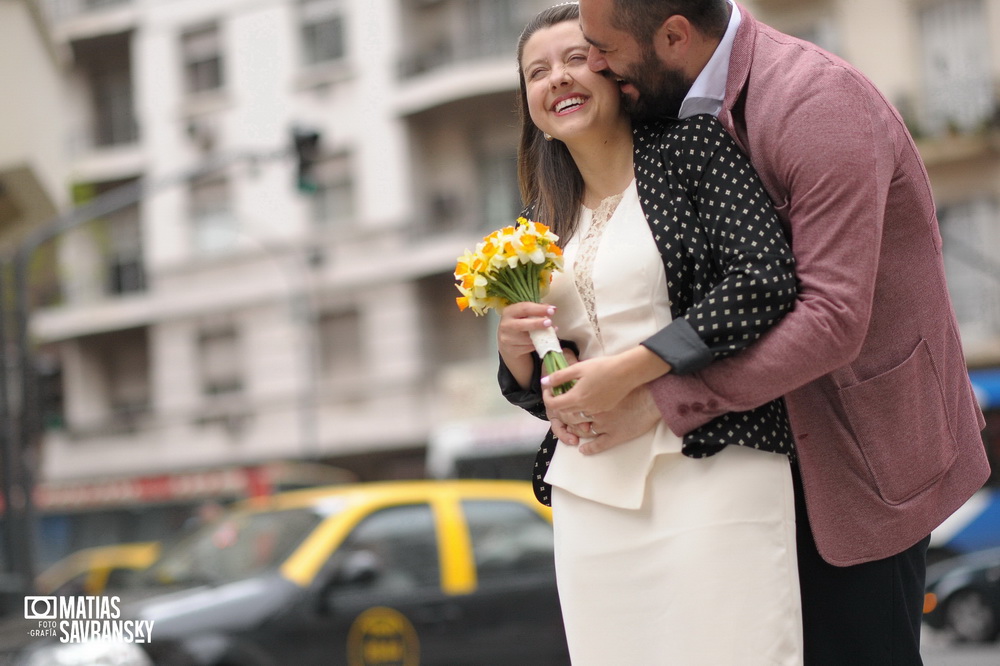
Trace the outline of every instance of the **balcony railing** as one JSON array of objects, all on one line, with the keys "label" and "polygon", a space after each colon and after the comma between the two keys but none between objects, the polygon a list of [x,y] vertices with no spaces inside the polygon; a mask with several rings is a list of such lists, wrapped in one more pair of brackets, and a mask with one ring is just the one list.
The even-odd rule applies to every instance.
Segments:
[{"label": "balcony railing", "polygon": [[512,45],[516,42],[517,34],[497,37],[497,35],[483,36],[479,39],[472,35],[461,41],[443,41],[429,48],[416,51],[401,59],[398,68],[400,78],[407,79],[458,63],[467,63],[502,58],[510,58],[513,64]]},{"label": "balcony railing", "polygon": [[56,21],[71,19],[82,15],[91,14],[132,4],[135,0],[48,0],[47,8],[52,19]]}]

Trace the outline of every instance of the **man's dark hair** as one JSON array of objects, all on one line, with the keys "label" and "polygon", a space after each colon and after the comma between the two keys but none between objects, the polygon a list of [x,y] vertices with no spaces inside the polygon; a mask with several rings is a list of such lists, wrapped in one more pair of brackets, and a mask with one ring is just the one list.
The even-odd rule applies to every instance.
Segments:
[{"label": "man's dark hair", "polygon": [[629,33],[641,44],[650,44],[656,31],[669,16],[678,15],[685,17],[694,27],[707,36],[721,39],[725,32],[728,24],[728,0],[613,0],[611,21],[614,27]]}]

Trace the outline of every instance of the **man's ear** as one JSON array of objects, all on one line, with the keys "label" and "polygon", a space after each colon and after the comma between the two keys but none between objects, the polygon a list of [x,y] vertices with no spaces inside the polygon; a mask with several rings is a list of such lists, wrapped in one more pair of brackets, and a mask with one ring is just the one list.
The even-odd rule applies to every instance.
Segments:
[{"label": "man's ear", "polygon": [[693,28],[689,21],[681,15],[672,15],[665,20],[653,35],[654,50],[663,62],[676,62],[690,47],[693,37]]}]

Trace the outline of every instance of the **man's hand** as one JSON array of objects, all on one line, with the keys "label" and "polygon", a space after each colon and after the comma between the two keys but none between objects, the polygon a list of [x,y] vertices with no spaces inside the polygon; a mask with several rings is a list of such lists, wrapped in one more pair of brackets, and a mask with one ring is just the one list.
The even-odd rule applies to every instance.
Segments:
[{"label": "man's hand", "polygon": [[[565,444],[578,445],[582,454],[591,455],[599,453],[634,439],[647,432],[658,424],[662,418],[645,384],[632,391],[612,410],[593,414],[549,412],[550,420],[554,435]],[[550,389],[545,389],[543,395],[547,408],[552,397]]]}]

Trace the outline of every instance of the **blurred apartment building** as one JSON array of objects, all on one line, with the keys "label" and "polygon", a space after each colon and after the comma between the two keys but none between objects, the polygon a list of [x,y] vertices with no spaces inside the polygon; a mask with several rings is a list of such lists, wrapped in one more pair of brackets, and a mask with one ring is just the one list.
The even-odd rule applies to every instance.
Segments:
[{"label": "blurred apartment building", "polygon": [[[63,188],[78,205],[140,179],[147,187],[134,204],[61,235],[53,246],[60,265],[58,288],[38,291],[31,325],[45,369],[45,431],[39,490],[44,557],[99,541],[157,538],[178,521],[177,509],[211,497],[223,499],[306,478],[309,468],[286,463],[325,462],[359,479],[424,476],[428,444],[467,445],[486,451],[532,450],[543,428],[497,396],[494,321],[456,310],[452,274],[456,256],[491,229],[510,223],[520,206],[514,171],[516,141],[514,44],[526,20],[550,1],[520,0],[44,0],[59,48],[73,64],[65,82],[64,135],[71,170]],[[927,160],[941,208],[948,268],[971,365],[982,374],[984,407],[1000,403],[994,369],[1000,363],[1000,129],[996,123],[1000,74],[1000,5],[990,0],[756,0],[749,9],[778,27],[821,44],[860,66],[904,112]],[[320,134],[314,183],[298,186],[291,137],[295,128]],[[442,472],[449,461],[431,460],[430,472]]]},{"label": "blurred apartment building", "polygon": [[[326,462],[361,480],[424,476],[427,441],[460,428],[486,447],[531,449],[543,424],[504,403],[496,392],[495,320],[457,311],[453,275],[456,257],[491,229],[511,222],[520,208],[514,170],[516,143],[514,44],[526,20],[547,3],[500,0],[51,0],[46,4],[57,41],[73,60],[66,105],[71,174],[66,186],[79,204],[141,178],[147,191],[135,204],[59,237],[60,289],[34,309],[32,327],[45,365],[59,370],[46,380],[45,432],[38,498],[44,556],[98,540],[156,538],[178,521],[176,509],[212,497],[225,500],[278,485],[310,482],[307,468],[272,463]],[[314,183],[298,187],[291,137],[296,129],[320,135]]]}]

